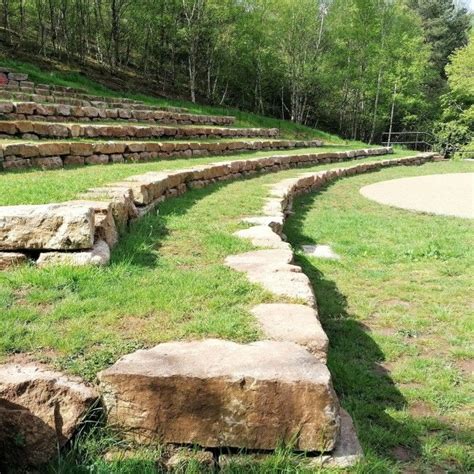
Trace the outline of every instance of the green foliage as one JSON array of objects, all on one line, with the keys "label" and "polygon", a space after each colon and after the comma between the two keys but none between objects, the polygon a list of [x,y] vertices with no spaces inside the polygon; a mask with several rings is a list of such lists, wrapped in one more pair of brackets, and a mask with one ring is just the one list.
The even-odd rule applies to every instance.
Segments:
[{"label": "green foliage", "polygon": [[465,43],[469,17],[462,9],[455,7],[453,0],[406,0],[397,2],[386,0],[106,0],[99,1],[70,0],[10,0],[3,5],[0,34],[13,51],[23,49],[83,66],[98,65],[112,72],[125,68],[160,92],[190,99],[191,108],[199,101],[217,106],[232,107],[291,120],[296,123],[320,127],[348,138],[374,142],[390,127],[410,129],[429,122],[439,114],[439,96],[444,86],[444,67],[452,51]]},{"label": "green foliage", "polygon": [[440,149],[445,149],[451,146],[451,151],[456,150],[468,150],[469,143],[472,144],[474,133],[474,30],[470,36],[468,44],[464,47],[459,49],[451,56],[450,61],[446,68],[448,78],[449,92],[442,97],[442,102],[444,106],[443,114],[440,121],[436,126],[435,131],[437,139],[437,144]]}]

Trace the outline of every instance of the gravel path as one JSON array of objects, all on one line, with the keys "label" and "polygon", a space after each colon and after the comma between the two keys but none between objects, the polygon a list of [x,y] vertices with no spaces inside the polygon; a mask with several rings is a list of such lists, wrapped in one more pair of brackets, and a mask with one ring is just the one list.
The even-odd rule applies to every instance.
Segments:
[{"label": "gravel path", "polygon": [[406,178],[384,181],[363,187],[360,191],[363,196],[380,203],[404,209],[421,212],[467,218],[474,218],[474,173],[454,173],[452,174],[441,174]]}]

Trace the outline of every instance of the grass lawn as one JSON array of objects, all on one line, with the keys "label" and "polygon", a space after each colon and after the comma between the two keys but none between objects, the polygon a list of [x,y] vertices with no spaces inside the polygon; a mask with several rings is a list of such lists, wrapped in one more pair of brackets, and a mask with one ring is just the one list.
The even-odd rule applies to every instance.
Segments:
[{"label": "grass lawn", "polygon": [[236,155],[214,156],[202,158],[186,158],[137,163],[70,167],[58,170],[30,170],[10,171],[6,173],[0,173],[0,206],[23,204],[39,204],[64,201],[75,197],[89,188],[120,180],[126,177],[152,171],[170,170],[223,161],[281,155],[288,155],[340,151],[361,148],[366,148],[366,146],[358,147],[356,143],[351,146],[329,146],[313,148],[243,153]]},{"label": "grass lawn", "polygon": [[319,243],[330,244],[343,259],[331,261],[298,255],[298,260],[313,283],[319,303],[321,319],[330,341],[329,367],[342,403],[354,418],[367,458],[357,472],[474,472],[473,449],[473,366],[474,311],[472,270],[474,265],[474,224],[470,220],[413,213],[381,205],[364,198],[358,192],[363,185],[384,180],[414,175],[474,171],[474,164],[450,162],[424,165],[420,168],[396,168],[342,180],[318,193],[301,197],[296,204],[296,211],[284,230],[297,250],[303,244]]},{"label": "grass lawn", "polygon": [[[400,472],[396,457],[408,456],[409,466],[429,472],[447,468],[454,472],[469,472],[467,411],[470,393],[464,369],[469,352],[467,305],[472,225],[461,219],[424,216],[384,207],[358,196],[358,188],[366,183],[410,175],[472,170],[468,163],[437,163],[414,168],[396,168],[340,181],[319,194],[302,197],[286,230],[292,243],[329,242],[344,258],[337,263],[298,257],[313,282],[319,300],[321,317],[331,342],[330,366],[341,401],[354,417],[368,459],[353,472]],[[225,256],[249,250],[251,245],[232,236],[243,216],[258,213],[268,192],[268,185],[306,171],[353,165],[347,162],[278,172],[192,191],[161,204],[158,215],[149,215],[136,224],[113,251],[112,265],[104,268],[25,268],[0,275],[0,360],[14,356],[41,359],[67,371],[93,380],[97,371],[113,363],[122,354],[171,339],[185,339],[212,336],[241,341],[256,340],[260,335],[248,311],[253,305],[278,299],[222,265]],[[102,454],[109,449],[126,450],[128,446],[113,432],[101,430],[83,438],[62,465],[53,464],[49,472],[152,473],[161,448],[140,449],[132,459],[113,463],[104,462]],[[127,166],[133,167],[133,174],[163,163],[149,163],[141,165],[115,165],[54,172],[27,172],[3,175],[2,179],[58,176],[44,188],[31,184],[34,195],[74,197],[70,190],[58,189],[61,178],[75,172],[78,180],[74,193],[96,184],[97,174],[110,181]],[[283,450],[261,463],[229,468],[227,472],[305,472],[297,457]],[[191,465],[181,472],[201,472]],[[90,173],[85,181],[79,178],[83,172]]]},{"label": "grass lawn", "polygon": [[[0,358],[19,352],[34,352],[34,356],[55,363],[62,368],[92,379],[97,371],[114,362],[119,356],[136,348],[172,339],[211,336],[244,341],[256,339],[257,333],[248,309],[255,304],[274,299],[259,287],[249,284],[244,276],[224,267],[223,262],[227,255],[242,252],[250,248],[250,244],[231,236],[241,226],[239,218],[259,212],[268,191],[266,184],[302,173],[300,168],[190,191],[181,197],[168,200],[159,207],[159,215],[150,215],[136,223],[113,251],[112,264],[104,268],[53,268],[47,269],[25,268],[0,274]],[[128,167],[136,173],[138,167],[158,166],[162,163],[143,165],[115,165],[56,172],[39,172],[5,175],[1,179],[19,178],[17,190],[10,183],[3,186],[13,201],[25,202],[24,196],[32,193],[38,200],[48,202],[52,196],[74,197],[70,189],[82,190],[96,183],[98,178],[111,181],[110,172],[125,173]],[[31,175],[47,180],[57,177],[45,188],[25,181]],[[74,184],[74,176],[80,180],[76,188],[61,186],[65,175]],[[328,164],[305,169],[324,169],[336,166]],[[345,162],[340,166],[350,166],[352,162]]]}]

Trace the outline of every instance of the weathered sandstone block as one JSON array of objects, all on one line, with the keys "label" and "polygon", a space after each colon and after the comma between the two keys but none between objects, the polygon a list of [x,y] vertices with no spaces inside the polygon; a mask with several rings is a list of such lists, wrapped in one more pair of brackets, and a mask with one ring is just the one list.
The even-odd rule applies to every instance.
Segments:
[{"label": "weathered sandstone block", "polygon": [[148,350],[141,350],[120,359],[115,365],[99,374],[104,402],[108,411],[108,423],[121,427],[126,433],[143,442],[159,442],[183,444],[194,444],[206,447],[229,447],[259,449],[274,449],[282,442],[294,441],[296,450],[327,451],[335,446],[339,429],[339,408],[328,369],[305,349],[293,343],[266,341],[243,345],[221,340],[205,340],[192,342],[165,343]]},{"label": "weathered sandstone block", "polygon": [[108,264],[110,260],[110,249],[106,242],[99,240],[90,250],[71,252],[47,252],[41,253],[37,261],[37,265],[40,267],[60,265],[75,266],[85,266],[89,265],[96,266],[104,266]]},{"label": "weathered sandstone block", "polygon": [[14,252],[0,252],[0,271],[4,270],[26,263],[28,260],[26,255],[22,253]]},{"label": "weathered sandstone block", "polygon": [[34,365],[7,364],[0,367],[0,467],[4,467],[6,473],[12,465],[16,467],[36,466],[47,462],[57,454],[57,450],[69,440],[87,412],[97,399],[97,395],[93,389],[83,383],[80,379],[71,377]]},{"label": "weathered sandstone block", "polygon": [[258,225],[249,228],[238,231],[233,235],[235,235],[240,238],[250,240],[252,244],[258,247],[275,248],[273,249],[286,248],[290,248],[289,244],[282,241],[281,237],[277,234],[267,225]]},{"label": "weathered sandstone block", "polygon": [[283,249],[279,250],[263,250],[226,257],[225,264],[236,271],[244,272],[251,282],[260,284],[266,289],[274,294],[300,300],[306,304],[315,307],[316,301],[309,278],[301,271],[301,267],[289,264],[292,259],[292,252],[288,249]]},{"label": "weathered sandstone block", "polygon": [[50,250],[66,250],[91,248],[93,244],[94,230],[94,210],[87,207],[56,204],[49,205],[25,205],[0,207],[0,250],[33,250],[37,249]]},{"label": "weathered sandstone block", "polygon": [[304,346],[322,362],[326,364],[328,345],[328,338],[319,321],[316,310],[308,306],[296,304],[261,304],[250,310],[257,320],[262,329],[265,336],[272,340],[292,342]]}]

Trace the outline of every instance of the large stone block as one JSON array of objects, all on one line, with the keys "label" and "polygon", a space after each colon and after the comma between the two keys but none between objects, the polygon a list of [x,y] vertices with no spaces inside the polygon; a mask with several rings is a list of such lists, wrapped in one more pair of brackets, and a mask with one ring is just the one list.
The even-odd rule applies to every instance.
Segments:
[{"label": "large stone block", "polygon": [[337,398],[333,390],[329,370],[305,349],[293,343],[266,341],[243,345],[221,340],[205,340],[192,342],[165,343],[148,350],[141,350],[120,359],[115,365],[99,374],[103,398],[108,414],[108,422],[140,441],[199,445],[207,447],[228,447],[258,449],[274,449],[282,442],[293,442],[296,450],[329,451],[335,446],[339,429],[339,408]]},{"label": "large stone block", "polygon": [[292,342],[304,346],[320,360],[324,363],[326,363],[329,340],[319,321],[316,310],[308,306],[296,304],[279,304],[262,304],[255,307],[251,311],[257,320],[265,336],[272,340]]},{"label": "large stone block", "polygon": [[34,365],[7,364],[0,367],[0,469],[6,473],[13,466],[18,469],[24,467],[38,466],[52,459],[58,451],[72,436],[85,415],[97,399],[95,391],[80,380]]},{"label": "large stone block", "polygon": [[94,235],[94,210],[90,207],[55,204],[48,205],[25,205],[0,207],[0,250],[62,250],[87,249],[92,247]]}]

